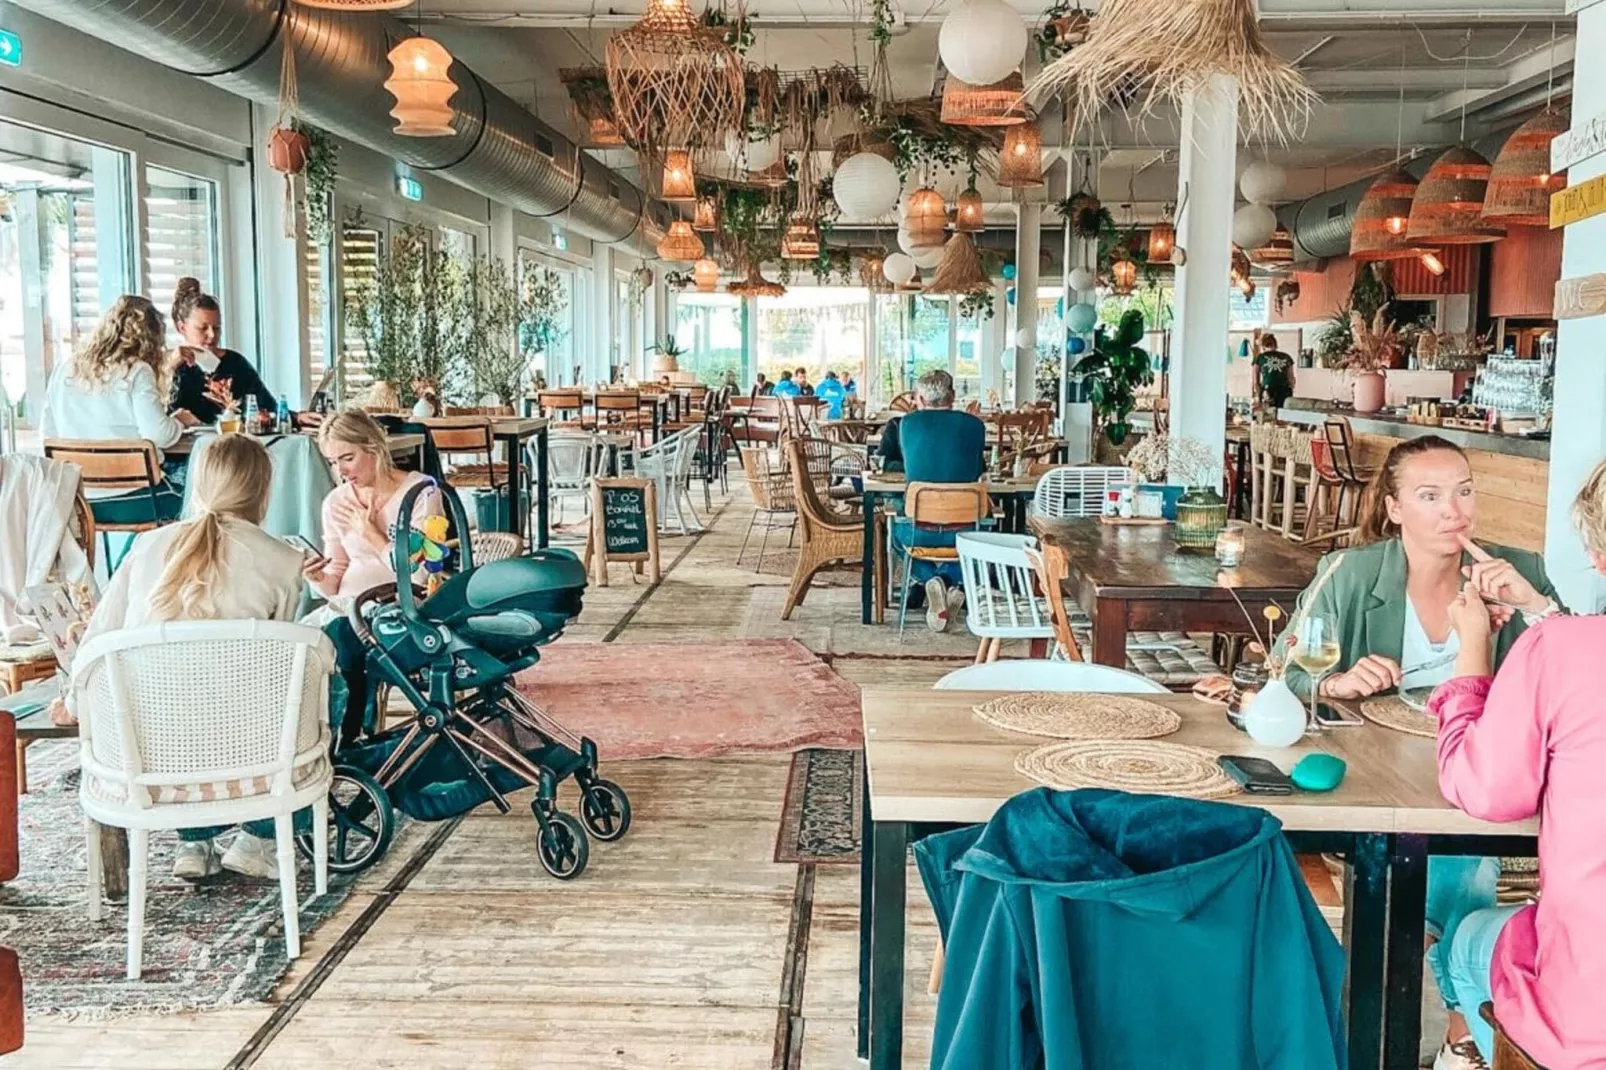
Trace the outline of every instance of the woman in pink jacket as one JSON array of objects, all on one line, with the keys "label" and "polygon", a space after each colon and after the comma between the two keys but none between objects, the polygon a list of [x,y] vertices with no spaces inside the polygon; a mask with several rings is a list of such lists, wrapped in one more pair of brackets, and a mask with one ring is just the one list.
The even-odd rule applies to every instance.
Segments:
[{"label": "woman in pink jacket", "polygon": [[[1463,920],[1450,951],[1448,970],[1482,1058],[1492,1058],[1493,1032],[1474,1010],[1492,999],[1496,1017],[1509,1037],[1547,1070],[1606,1070],[1606,716],[1602,709],[1600,663],[1606,647],[1606,616],[1552,617],[1530,628],[1509,651],[1496,678],[1490,678],[1488,611],[1476,587],[1471,583],[1449,612],[1461,642],[1455,677],[1438,688],[1429,705],[1439,718],[1438,749],[1440,788],[1446,798],[1473,817],[1502,823],[1540,815],[1539,856],[1542,890],[1538,905],[1477,910]],[[1593,471],[1574,504],[1574,518],[1596,570],[1606,575],[1606,465]]]}]

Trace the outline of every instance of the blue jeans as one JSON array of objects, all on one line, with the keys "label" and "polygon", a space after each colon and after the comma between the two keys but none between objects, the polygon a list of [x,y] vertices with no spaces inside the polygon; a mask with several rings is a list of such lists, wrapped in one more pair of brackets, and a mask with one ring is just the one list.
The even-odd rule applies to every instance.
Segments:
[{"label": "blue jeans", "polygon": [[[901,560],[905,547],[954,547],[957,532],[924,530],[916,527],[910,517],[894,517],[892,529],[892,541],[894,554]],[[921,584],[934,577],[941,577],[951,586],[962,586],[962,573],[957,560],[949,562],[936,562],[919,559],[910,559],[912,570],[910,579],[912,584]]]},{"label": "blue jeans", "polygon": [[1492,999],[1490,976],[1496,942],[1507,921],[1524,907],[1518,905],[1477,910],[1463,918],[1448,953],[1448,973],[1455,992],[1455,1002],[1460,1007],[1479,1051],[1487,1062],[1493,1059],[1494,1033],[1478,1012],[1478,1007]]},{"label": "blue jeans", "polygon": [[[184,842],[193,842],[209,840],[229,830],[232,826],[225,825],[178,830],[178,838]],[[276,836],[275,823],[272,818],[245,822],[238,826],[247,833],[261,839],[274,840]],[[295,831],[299,834],[311,833],[312,827],[312,816],[311,807],[307,807],[296,812],[293,817]]]},{"label": "blue jeans", "polygon": [[1426,901],[1426,931],[1437,940],[1426,952],[1426,958],[1446,1007],[1460,1010],[1469,1021],[1477,1015],[1477,1003],[1467,1005],[1459,997],[1451,978],[1449,963],[1459,928],[1470,913],[1495,907],[1497,903],[1496,886],[1500,871],[1498,859],[1460,856],[1435,856],[1429,858]]}]

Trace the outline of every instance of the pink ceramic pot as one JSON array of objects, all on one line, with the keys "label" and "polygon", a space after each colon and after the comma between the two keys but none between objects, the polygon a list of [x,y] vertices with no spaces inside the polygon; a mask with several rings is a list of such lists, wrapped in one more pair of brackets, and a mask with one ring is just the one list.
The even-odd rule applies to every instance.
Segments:
[{"label": "pink ceramic pot", "polygon": [[1374,413],[1383,408],[1386,395],[1386,378],[1381,372],[1364,372],[1353,375],[1353,408],[1358,413]]}]

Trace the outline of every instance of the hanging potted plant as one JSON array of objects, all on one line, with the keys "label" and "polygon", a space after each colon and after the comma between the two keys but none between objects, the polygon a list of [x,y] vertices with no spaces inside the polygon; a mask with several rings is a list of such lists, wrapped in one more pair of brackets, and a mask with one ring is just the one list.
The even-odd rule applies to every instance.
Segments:
[{"label": "hanging potted plant", "polygon": [[1089,384],[1089,396],[1105,436],[1112,445],[1119,446],[1124,442],[1130,430],[1127,420],[1136,403],[1135,392],[1137,387],[1149,385],[1153,380],[1150,356],[1138,344],[1144,337],[1145,321],[1140,309],[1132,308],[1125,311],[1114,333],[1106,336],[1102,330],[1096,335],[1094,349],[1077,363],[1072,372]]},{"label": "hanging potted plant", "polygon": [[1386,379],[1383,373],[1394,364],[1399,351],[1399,337],[1396,328],[1386,320],[1387,305],[1377,309],[1369,325],[1360,312],[1352,311],[1350,316],[1351,334],[1351,347],[1344,357],[1344,365],[1353,383],[1353,405],[1357,413],[1375,413],[1383,407],[1386,399]]},{"label": "hanging potted plant", "polygon": [[284,175],[284,231],[286,237],[295,237],[295,211],[294,178],[306,171],[311,144],[307,135],[297,128],[298,110],[298,95],[292,48],[286,47],[282,50],[281,79],[276,120],[270,131],[267,146],[268,161],[271,168]]}]

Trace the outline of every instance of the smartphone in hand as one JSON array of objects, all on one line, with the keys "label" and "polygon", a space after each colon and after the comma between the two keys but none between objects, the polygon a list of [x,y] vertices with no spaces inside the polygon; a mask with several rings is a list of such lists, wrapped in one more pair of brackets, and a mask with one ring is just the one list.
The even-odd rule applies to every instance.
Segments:
[{"label": "smartphone in hand", "polygon": [[315,558],[321,556],[321,552],[307,540],[300,535],[290,534],[281,537],[283,541],[302,552],[304,556]]}]

